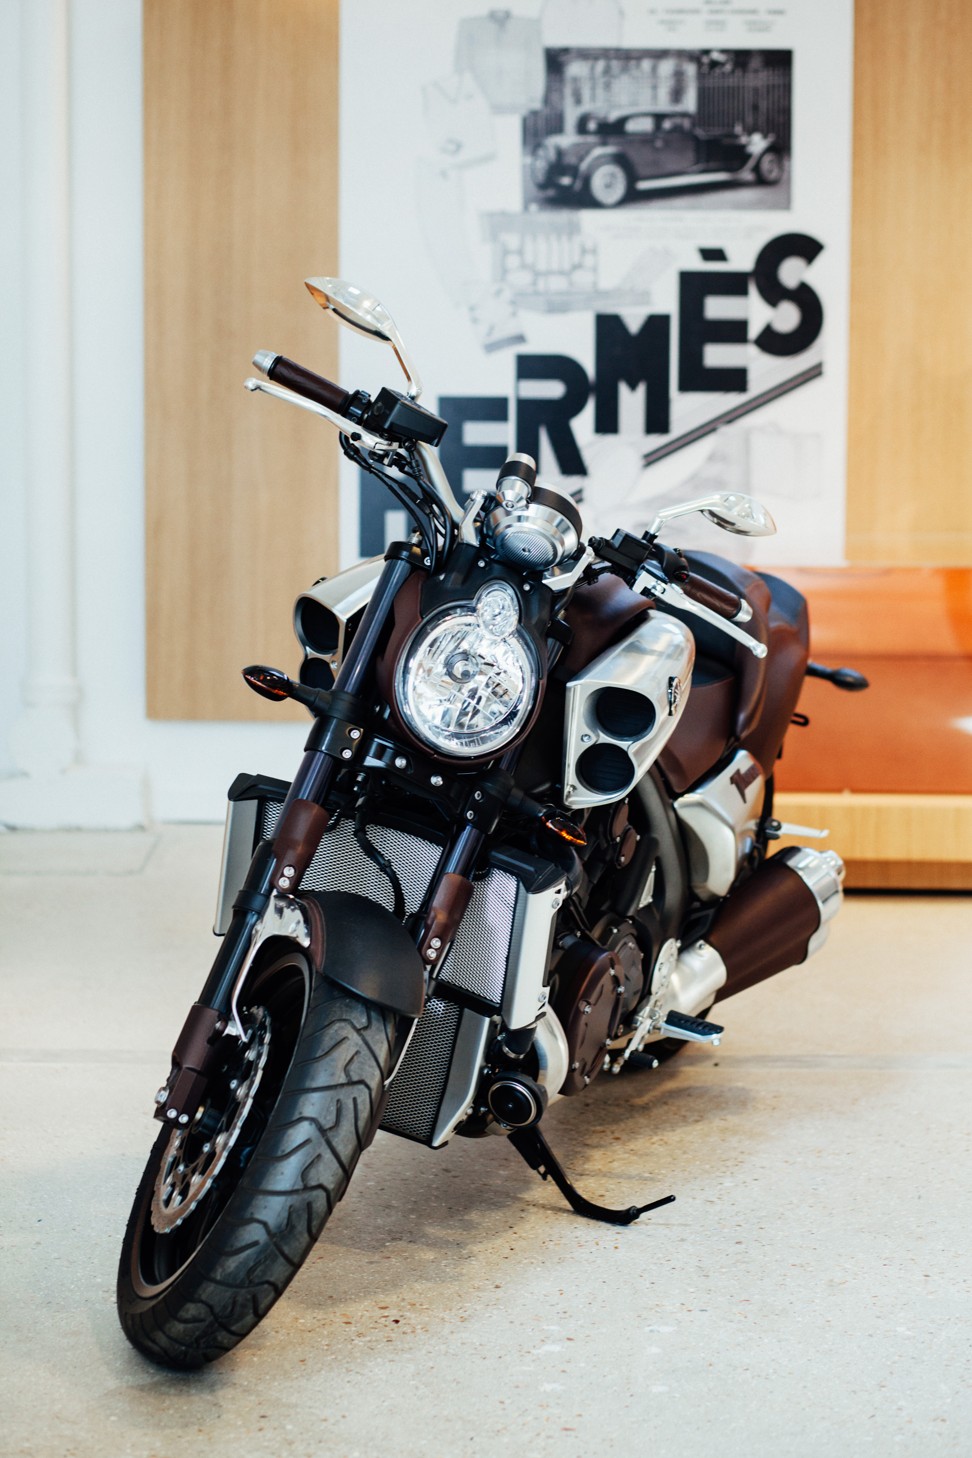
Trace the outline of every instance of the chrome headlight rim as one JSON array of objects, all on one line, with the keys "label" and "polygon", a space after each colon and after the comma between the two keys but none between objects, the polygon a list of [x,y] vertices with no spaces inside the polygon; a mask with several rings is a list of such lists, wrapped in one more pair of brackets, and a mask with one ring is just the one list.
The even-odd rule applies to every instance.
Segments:
[{"label": "chrome headlight rim", "polygon": [[[501,638],[490,633],[477,617],[475,607],[489,589],[488,585],[472,599],[443,606],[414,628],[406,640],[398,656],[393,677],[396,713],[410,737],[427,752],[439,757],[470,762],[494,759],[525,735],[534,721],[541,697],[541,678],[540,655],[533,637],[520,623],[507,635]],[[437,731],[416,707],[415,696],[420,656],[439,632],[464,626],[466,631],[479,631],[495,653],[509,652],[516,659],[522,675],[522,687],[512,707],[498,720],[481,730],[468,733],[465,739],[449,738],[450,732],[461,734],[465,731]]]}]

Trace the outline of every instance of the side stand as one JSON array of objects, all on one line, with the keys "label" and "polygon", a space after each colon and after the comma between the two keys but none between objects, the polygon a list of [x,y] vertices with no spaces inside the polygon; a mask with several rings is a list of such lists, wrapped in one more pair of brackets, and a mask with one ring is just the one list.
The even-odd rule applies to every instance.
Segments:
[{"label": "side stand", "polygon": [[623,1210],[611,1209],[590,1201],[579,1193],[569,1179],[538,1128],[534,1126],[526,1129],[510,1131],[509,1141],[529,1166],[540,1174],[543,1179],[551,1178],[572,1208],[579,1214],[587,1218],[607,1223],[626,1225],[633,1223],[642,1214],[673,1202],[676,1196],[670,1195],[641,1206],[631,1206]]}]

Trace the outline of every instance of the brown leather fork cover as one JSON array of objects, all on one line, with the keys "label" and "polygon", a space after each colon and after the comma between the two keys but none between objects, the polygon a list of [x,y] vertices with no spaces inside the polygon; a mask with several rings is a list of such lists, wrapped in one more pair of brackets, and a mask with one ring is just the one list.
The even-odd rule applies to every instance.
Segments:
[{"label": "brown leather fork cover", "polygon": [[730,894],[704,939],[720,954],[727,969],[727,982],[718,995],[720,1001],[806,959],[809,941],[820,926],[820,907],[815,897],[801,877],[784,863],[772,857],[762,865],[749,880]]},{"label": "brown leather fork cover", "polygon": [[289,807],[273,840],[273,850],[276,862],[273,875],[273,884],[278,890],[294,892],[316,851],[329,822],[329,813],[321,806],[312,801],[297,799]]}]

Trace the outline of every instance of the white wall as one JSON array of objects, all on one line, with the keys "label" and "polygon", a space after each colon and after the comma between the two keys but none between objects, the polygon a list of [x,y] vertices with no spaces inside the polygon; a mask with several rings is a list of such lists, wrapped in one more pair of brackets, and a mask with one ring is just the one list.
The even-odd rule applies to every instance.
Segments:
[{"label": "white wall", "polygon": [[[220,819],[226,788],[238,770],[257,770],[290,778],[306,738],[303,726],[165,723],[146,720],[144,685],[144,505],[141,0],[66,0],[70,25],[70,319],[64,342],[71,354],[74,516],[71,526],[76,577],[73,625],[81,693],[77,714],[78,760],[93,771],[120,767],[144,776],[148,815],[158,819]],[[0,168],[0,195],[9,200],[0,241],[4,376],[0,399],[0,609],[0,777],[15,773],[9,734],[23,711],[22,686],[27,675],[26,480],[23,393],[16,366],[31,325],[24,306],[23,106],[28,79],[21,85],[20,43],[29,0],[0,0],[0,84],[7,102]],[[112,810],[111,776],[102,774],[105,825],[135,818],[127,791]],[[38,786],[36,824],[51,823],[56,786]],[[98,823],[98,813],[88,810],[75,823]],[[173,370],[187,368],[187,361],[172,360]]]}]

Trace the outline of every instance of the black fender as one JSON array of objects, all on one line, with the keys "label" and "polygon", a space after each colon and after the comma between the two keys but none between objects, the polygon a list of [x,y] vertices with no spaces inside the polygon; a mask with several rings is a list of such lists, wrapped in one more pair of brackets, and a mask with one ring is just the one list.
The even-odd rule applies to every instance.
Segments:
[{"label": "black fender", "polygon": [[425,969],[414,941],[401,923],[385,907],[365,897],[351,893],[334,891],[302,893],[299,899],[305,909],[311,938],[310,951],[315,971],[366,1000],[413,1019],[422,1014],[425,998]]}]

